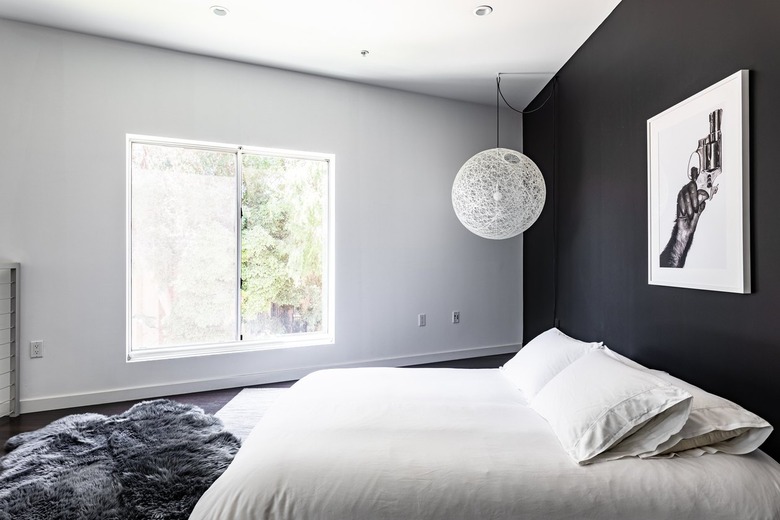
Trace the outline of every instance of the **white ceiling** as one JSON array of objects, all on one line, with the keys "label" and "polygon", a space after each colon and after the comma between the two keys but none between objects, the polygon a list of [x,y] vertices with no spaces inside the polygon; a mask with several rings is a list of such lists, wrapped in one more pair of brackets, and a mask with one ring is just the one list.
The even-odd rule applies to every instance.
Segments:
[{"label": "white ceiling", "polygon": [[[0,0],[0,17],[167,48],[452,98],[489,104],[495,103],[495,77],[498,72],[531,73],[502,77],[501,87],[511,104],[523,108],[615,8],[619,0],[196,0]],[[472,11],[483,2],[495,8],[491,15],[477,18]],[[224,17],[215,16],[209,8],[217,3],[231,11]],[[363,58],[360,50],[371,52]]]}]

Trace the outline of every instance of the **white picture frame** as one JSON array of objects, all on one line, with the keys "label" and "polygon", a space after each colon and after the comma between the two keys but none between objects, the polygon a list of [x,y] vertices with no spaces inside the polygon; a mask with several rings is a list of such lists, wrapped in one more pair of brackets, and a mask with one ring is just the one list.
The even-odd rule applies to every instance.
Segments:
[{"label": "white picture frame", "polygon": [[650,285],[657,285],[737,293],[751,293],[749,203],[749,70],[741,70],[695,95],[662,112],[647,121],[648,199],[648,280]]}]

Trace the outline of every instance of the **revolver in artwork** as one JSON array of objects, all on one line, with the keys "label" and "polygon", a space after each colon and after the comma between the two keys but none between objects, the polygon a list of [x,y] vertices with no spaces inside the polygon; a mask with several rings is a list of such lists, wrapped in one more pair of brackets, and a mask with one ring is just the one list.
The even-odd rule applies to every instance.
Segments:
[{"label": "revolver in artwork", "polygon": [[688,167],[688,177],[697,183],[697,191],[699,195],[699,202],[712,199],[719,189],[717,180],[722,171],[722,159],[721,154],[722,146],[721,123],[723,109],[716,109],[709,114],[709,133],[703,138],[698,140],[698,147],[690,156]]}]

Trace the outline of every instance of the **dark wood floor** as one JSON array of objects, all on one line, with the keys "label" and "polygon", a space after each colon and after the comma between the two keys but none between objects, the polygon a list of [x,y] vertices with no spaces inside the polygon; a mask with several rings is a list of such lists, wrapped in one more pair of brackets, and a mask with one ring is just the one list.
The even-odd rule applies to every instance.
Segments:
[{"label": "dark wood floor", "polygon": [[[7,417],[0,418],[0,455],[5,452],[2,448],[9,438],[19,433],[36,430],[48,424],[53,421],[71,414],[92,413],[111,415],[122,413],[133,405],[146,399],[122,402],[30,413],[11,418]],[[198,406],[208,413],[215,413],[240,392],[242,388],[227,389],[170,396],[164,397],[179,402]],[[496,368],[511,358],[513,354],[509,354],[421,365],[417,365],[418,368]],[[290,387],[294,381],[264,385],[257,385],[257,387]]]}]

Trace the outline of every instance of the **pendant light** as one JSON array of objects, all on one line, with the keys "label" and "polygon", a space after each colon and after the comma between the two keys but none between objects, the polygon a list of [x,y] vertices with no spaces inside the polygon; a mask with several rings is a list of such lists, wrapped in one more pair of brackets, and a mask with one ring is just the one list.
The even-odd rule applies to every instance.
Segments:
[{"label": "pendant light", "polygon": [[497,148],[485,150],[471,157],[458,171],[452,187],[452,204],[457,217],[468,230],[483,238],[499,240],[513,237],[525,231],[537,220],[544,206],[546,195],[545,181],[537,165],[529,158],[520,152],[498,146],[499,134],[499,94],[509,108],[521,113],[507,102],[500,90],[500,74],[496,78]]}]

